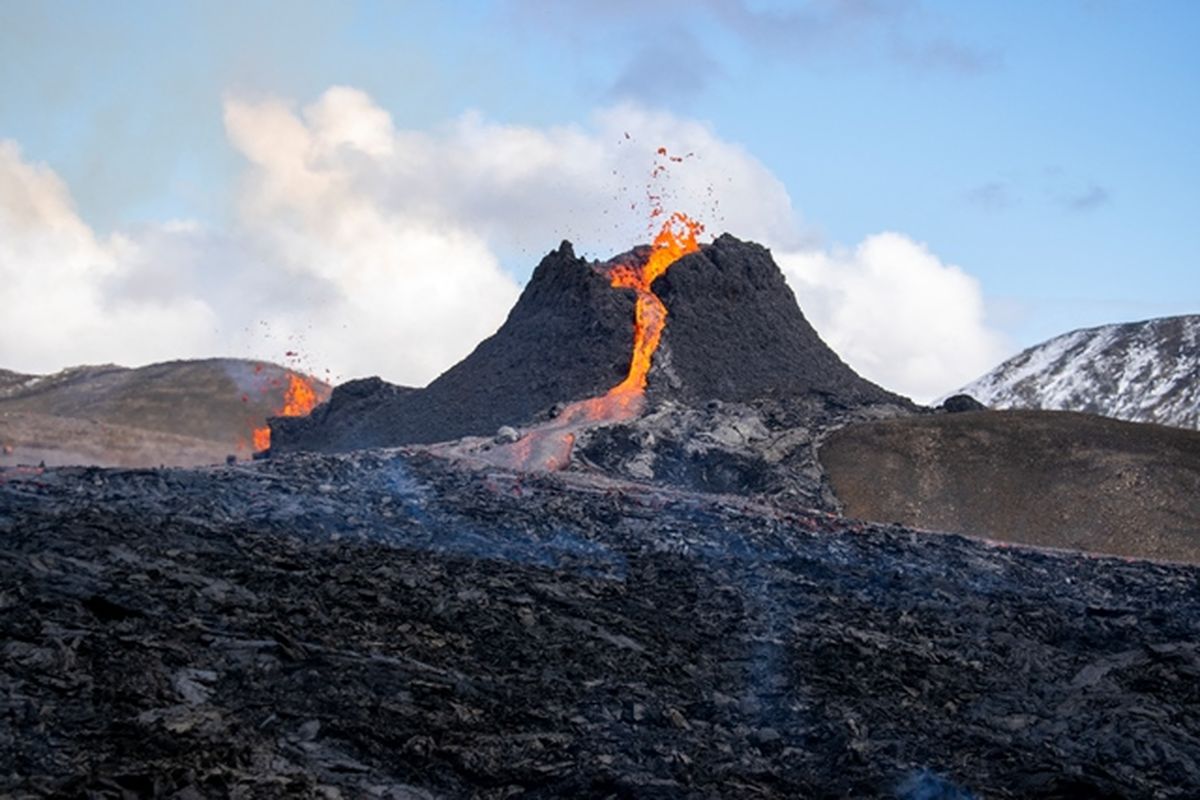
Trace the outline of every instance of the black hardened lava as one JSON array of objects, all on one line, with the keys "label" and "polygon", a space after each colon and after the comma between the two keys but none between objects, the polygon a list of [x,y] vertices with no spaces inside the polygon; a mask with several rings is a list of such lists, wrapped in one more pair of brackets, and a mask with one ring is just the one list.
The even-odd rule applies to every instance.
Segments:
[{"label": "black hardened lava", "polygon": [[370,385],[358,381],[335,393],[329,404],[318,407],[310,417],[272,419],[272,451],[342,451],[362,447],[443,441],[469,435],[493,434],[501,425],[525,423],[560,401],[599,394],[621,380],[627,370],[633,333],[633,293],[611,289],[607,278],[590,262],[576,257],[569,242],[565,242],[542,260],[502,327],[424,389],[399,390],[380,381]]},{"label": "black hardened lava", "polygon": [[787,505],[629,484],[577,474],[525,477],[464,471],[431,457],[391,452],[279,457],[250,467],[129,471],[0,471],[0,795],[21,797],[286,796],[417,798],[1191,798],[1200,782],[1200,569],[996,547],[962,538],[848,521]]},{"label": "black hardened lava", "polygon": [[654,283],[653,288],[670,312],[661,347],[669,353],[670,376],[652,374],[651,390],[658,396],[695,403],[710,400],[745,401],[819,395],[852,405],[908,402],[859,376],[823,341],[805,317],[784,276],[765,247],[724,234],[698,252],[684,257]]}]

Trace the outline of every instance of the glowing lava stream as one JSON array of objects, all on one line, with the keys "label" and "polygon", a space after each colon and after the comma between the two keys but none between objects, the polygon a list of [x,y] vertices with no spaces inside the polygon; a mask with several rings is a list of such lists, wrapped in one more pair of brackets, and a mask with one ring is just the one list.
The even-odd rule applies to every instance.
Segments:
[{"label": "glowing lava stream", "polygon": [[666,323],[667,309],[651,288],[654,281],[682,256],[699,250],[697,239],[704,226],[677,211],[666,220],[653,242],[649,257],[639,270],[627,265],[614,266],[609,274],[613,288],[628,288],[636,291],[635,336],[629,371],[626,378],[602,397],[583,401],[593,413],[588,415],[595,421],[616,421],[634,416],[639,411],[654,353],[657,349]]},{"label": "glowing lava stream", "polygon": [[609,275],[612,287],[633,289],[637,293],[635,311],[635,334],[629,370],[626,378],[603,395],[575,402],[566,406],[552,422],[527,430],[519,441],[507,446],[494,448],[485,458],[493,463],[516,469],[557,470],[567,466],[578,430],[595,424],[619,422],[633,418],[641,412],[653,355],[658,347],[666,324],[667,309],[651,288],[654,281],[681,257],[699,250],[697,238],[703,231],[703,226],[679,211],[667,218],[653,242],[646,262],[640,266],[616,265],[610,269]]}]

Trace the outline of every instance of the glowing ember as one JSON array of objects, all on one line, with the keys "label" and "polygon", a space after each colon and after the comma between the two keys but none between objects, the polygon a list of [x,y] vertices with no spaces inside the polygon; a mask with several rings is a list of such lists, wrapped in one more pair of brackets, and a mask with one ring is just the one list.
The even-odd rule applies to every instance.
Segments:
[{"label": "glowing ember", "polygon": [[[283,406],[274,416],[305,416],[318,404],[318,395],[310,380],[294,373],[288,373],[288,385],[285,395]],[[257,451],[265,450],[270,447],[270,426],[263,426],[254,429],[252,437],[253,448]]]}]

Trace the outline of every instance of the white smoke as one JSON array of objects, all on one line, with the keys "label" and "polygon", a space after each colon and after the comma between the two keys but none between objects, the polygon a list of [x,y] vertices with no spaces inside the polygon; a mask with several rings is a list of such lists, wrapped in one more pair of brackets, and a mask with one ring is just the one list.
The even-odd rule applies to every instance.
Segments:
[{"label": "white smoke", "polygon": [[945,264],[925,246],[901,234],[888,232],[870,236],[855,248],[775,254],[809,320],[834,350],[863,376],[926,403],[997,364],[1009,351],[1002,337],[987,327],[982,292],[977,281],[957,266]]}]

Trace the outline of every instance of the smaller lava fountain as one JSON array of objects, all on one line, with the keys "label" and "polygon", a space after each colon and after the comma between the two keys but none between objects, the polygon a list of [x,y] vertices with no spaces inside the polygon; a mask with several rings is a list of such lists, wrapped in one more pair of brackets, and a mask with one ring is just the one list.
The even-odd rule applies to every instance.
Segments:
[{"label": "smaller lava fountain", "polygon": [[[285,393],[283,406],[276,412],[275,416],[303,416],[309,414],[319,401],[317,390],[310,379],[289,371],[288,376],[288,385]],[[266,425],[254,429],[252,436],[252,443],[255,451],[267,450],[270,446],[271,434],[270,427]]]}]

